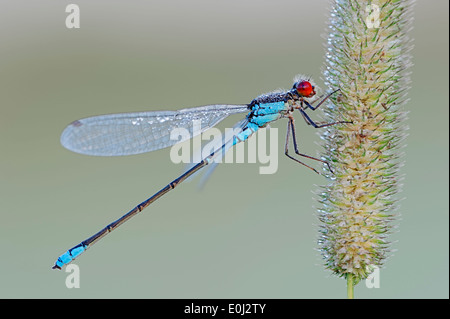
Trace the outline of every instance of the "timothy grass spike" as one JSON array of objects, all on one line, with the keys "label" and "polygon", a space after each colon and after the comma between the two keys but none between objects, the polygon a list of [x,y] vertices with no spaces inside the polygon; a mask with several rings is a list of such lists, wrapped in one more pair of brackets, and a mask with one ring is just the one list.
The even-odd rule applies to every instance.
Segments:
[{"label": "timothy grass spike", "polygon": [[407,0],[334,0],[329,22],[324,80],[330,91],[340,88],[340,93],[333,96],[324,112],[326,120],[345,119],[353,124],[331,126],[321,132],[325,151],[322,157],[333,164],[334,175],[329,172],[330,182],[318,192],[320,229],[319,245],[327,269],[339,276],[347,279],[354,285],[369,276],[374,266],[381,267],[390,252],[389,234],[394,228],[392,224],[398,207],[398,194],[400,187],[401,147],[406,134],[406,113],[402,107],[406,100],[409,78],[406,70],[410,65],[411,41],[407,35],[411,25],[411,12],[412,2]]}]

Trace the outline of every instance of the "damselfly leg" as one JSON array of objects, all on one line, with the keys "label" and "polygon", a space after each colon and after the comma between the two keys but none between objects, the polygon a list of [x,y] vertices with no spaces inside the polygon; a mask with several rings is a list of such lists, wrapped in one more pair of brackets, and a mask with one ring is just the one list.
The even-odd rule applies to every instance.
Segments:
[{"label": "damselfly leg", "polygon": [[296,138],[295,127],[293,118],[289,118],[288,120],[287,131],[285,147],[285,155],[289,158],[309,168],[315,172],[320,175],[320,174],[317,170],[297,159],[292,156],[288,153],[289,135],[292,135],[292,138],[295,154],[307,158],[321,162],[327,165],[327,166],[332,173],[334,173],[329,164],[327,161],[310,156],[299,152],[297,143]]}]

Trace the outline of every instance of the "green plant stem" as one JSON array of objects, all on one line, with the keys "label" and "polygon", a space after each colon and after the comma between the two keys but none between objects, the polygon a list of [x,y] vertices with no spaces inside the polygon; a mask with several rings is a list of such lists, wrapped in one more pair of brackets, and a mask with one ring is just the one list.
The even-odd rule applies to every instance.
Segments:
[{"label": "green plant stem", "polygon": [[354,299],[354,291],[353,276],[352,274],[348,274],[347,277],[347,298],[350,299]]}]

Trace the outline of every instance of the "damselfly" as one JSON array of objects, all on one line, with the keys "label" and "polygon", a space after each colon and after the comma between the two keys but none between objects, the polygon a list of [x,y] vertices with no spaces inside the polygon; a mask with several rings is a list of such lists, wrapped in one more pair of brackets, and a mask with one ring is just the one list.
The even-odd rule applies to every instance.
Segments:
[{"label": "damselfly", "polygon": [[[247,113],[246,117],[235,125],[234,136],[224,141],[222,145],[184,173],[175,179],[152,196],[115,221],[109,224],[98,232],[67,251],[58,258],[52,269],[59,269],[72,261],[87,249],[106,235],[128,220],[202,168],[211,163],[217,158],[224,155],[229,148],[247,139],[259,129],[267,126],[268,123],[284,118],[288,119],[285,146],[285,155],[291,159],[309,168],[318,173],[315,169],[289,154],[288,149],[289,142],[291,136],[296,155],[325,163],[331,169],[327,161],[298,152],[293,114],[297,109],[307,124],[317,128],[349,122],[341,121],[330,123],[315,123],[306,112],[307,109],[315,110],[325,102],[335,91],[330,93],[323,98],[310,102],[306,100],[316,95],[315,86],[308,80],[297,78],[291,90],[285,91],[279,91],[258,96],[248,104],[238,105],[210,105],[173,111],[160,111],[101,115],[74,121],[63,131],[61,138],[62,145],[72,151],[83,154],[101,156],[115,156],[136,154],[153,151],[171,146],[182,141],[170,139],[170,132],[174,129],[182,127],[188,129],[192,137],[203,132],[216,125],[230,115],[240,113]],[[201,130],[194,131],[192,124],[194,120],[201,121]]]}]

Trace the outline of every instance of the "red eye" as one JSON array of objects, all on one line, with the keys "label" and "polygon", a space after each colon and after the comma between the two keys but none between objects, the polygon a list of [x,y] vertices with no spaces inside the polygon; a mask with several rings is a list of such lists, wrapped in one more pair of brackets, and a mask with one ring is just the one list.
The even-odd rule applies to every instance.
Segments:
[{"label": "red eye", "polygon": [[315,93],[314,88],[309,81],[301,81],[296,85],[296,89],[298,93],[300,96],[309,97],[313,96]]}]

